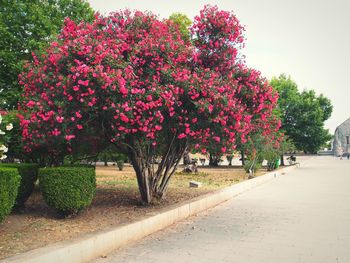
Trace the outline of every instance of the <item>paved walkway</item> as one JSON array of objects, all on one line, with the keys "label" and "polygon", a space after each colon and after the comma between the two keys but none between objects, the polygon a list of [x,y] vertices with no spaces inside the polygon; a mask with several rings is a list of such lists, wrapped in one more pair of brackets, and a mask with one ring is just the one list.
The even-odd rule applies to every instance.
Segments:
[{"label": "paved walkway", "polygon": [[217,207],[161,232],[155,234],[126,248],[119,250],[105,258],[97,259],[97,263],[126,262],[138,262],[142,263],[161,262],[173,263],[196,262],[287,263],[291,262],[320,263],[350,263],[350,160],[341,160],[327,156],[323,156],[308,160],[297,169],[287,175],[279,177],[273,181],[245,193]]}]

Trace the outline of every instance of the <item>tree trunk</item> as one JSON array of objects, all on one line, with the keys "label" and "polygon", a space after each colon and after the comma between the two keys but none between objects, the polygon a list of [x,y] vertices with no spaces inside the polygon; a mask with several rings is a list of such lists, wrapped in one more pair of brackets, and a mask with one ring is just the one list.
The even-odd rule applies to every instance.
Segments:
[{"label": "tree trunk", "polygon": [[145,204],[150,204],[151,200],[150,181],[148,173],[148,168],[146,171],[143,164],[144,160],[142,160],[142,156],[138,156],[137,154],[133,154],[129,155],[130,159],[136,174],[138,185],[139,190],[141,197],[142,202]]},{"label": "tree trunk", "polygon": [[145,146],[142,143],[135,141],[130,144],[130,148],[128,155],[135,171],[142,202],[146,205],[151,204],[154,199],[160,199],[164,198],[171,178],[175,172],[178,165],[187,147],[187,142],[184,142],[177,140],[177,134],[172,139],[168,140],[169,142],[165,149],[160,163],[157,165],[153,162],[154,152],[151,145]]},{"label": "tree trunk", "polygon": [[285,166],[284,159],[284,157],[283,152],[280,157],[280,160],[281,164],[279,165],[284,166]]},{"label": "tree trunk", "polygon": [[231,166],[232,166],[232,164],[233,156],[227,156],[228,165]]},{"label": "tree trunk", "polygon": [[245,166],[245,156],[244,151],[241,151],[241,156],[242,166]]},{"label": "tree trunk", "polygon": [[220,162],[219,158],[211,154],[209,156],[209,166],[213,166],[215,167],[219,166],[219,160]]},{"label": "tree trunk", "polygon": [[191,160],[189,154],[189,152],[190,151],[186,150],[183,157],[183,161],[184,165],[187,165],[191,163]]}]

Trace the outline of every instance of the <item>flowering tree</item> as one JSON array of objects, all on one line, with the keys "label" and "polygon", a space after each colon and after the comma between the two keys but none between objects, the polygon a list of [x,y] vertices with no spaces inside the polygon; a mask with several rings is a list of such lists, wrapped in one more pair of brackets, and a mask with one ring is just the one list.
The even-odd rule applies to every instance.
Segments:
[{"label": "flowering tree", "polygon": [[247,68],[243,63],[243,57],[240,51],[244,44],[243,28],[237,19],[232,13],[220,10],[215,6],[206,6],[195,19],[195,22],[191,29],[193,35],[196,48],[196,66],[207,68],[219,75],[223,82],[232,87],[231,88],[232,95],[235,99],[235,105],[230,109],[236,112],[238,118],[233,132],[235,140],[231,147],[222,149],[220,145],[216,142],[209,145],[208,149],[210,158],[210,164],[217,165],[222,155],[227,151],[231,152],[238,146],[244,145],[250,137],[250,135],[258,132],[267,138],[272,133],[279,128],[279,123],[273,115],[273,110],[276,106],[277,98],[277,94],[257,70]]},{"label": "flowering tree", "polygon": [[[244,28],[240,24],[236,17],[232,13],[225,11],[221,11],[215,6],[206,5],[202,11],[201,9],[200,15],[195,17],[194,23],[190,29],[192,34],[193,41],[196,49],[193,62],[195,68],[201,68],[214,73],[218,75],[223,83],[230,87],[230,95],[233,99],[229,111],[235,114],[237,121],[234,127],[230,132],[229,136],[219,136],[223,135],[214,129],[220,125],[211,128],[217,134],[212,136],[216,139],[206,147],[208,151],[210,165],[217,165],[221,157],[225,152],[230,153],[235,145],[235,138],[240,136],[244,137],[246,129],[245,123],[241,122],[244,111],[244,106],[236,101],[235,95],[237,83],[233,76],[234,68],[240,61],[238,55],[244,41],[243,32]],[[226,138],[230,138],[231,144],[227,147],[221,147],[221,140]],[[225,125],[227,120],[222,118],[219,123]]]},{"label": "flowering tree", "polygon": [[[266,79],[262,77],[259,71],[248,68],[238,63],[234,69],[234,74],[233,76],[236,81],[235,97],[244,110],[242,113],[242,120],[244,124],[244,130],[238,130],[237,134],[234,149],[246,151],[244,148],[247,142],[258,136],[254,134],[258,134],[266,139],[270,143],[274,144],[279,136],[274,137],[280,126],[280,122],[274,112],[277,103],[278,95],[268,83]],[[210,145],[209,152],[214,166],[224,153],[214,144]],[[252,145],[251,142],[248,144]]]},{"label": "flowering tree", "polygon": [[[231,66],[236,58],[236,44],[232,44],[236,39],[238,46],[242,38],[236,31],[242,29],[232,15],[228,18],[230,29],[219,27],[224,33],[218,35],[219,44],[208,42],[209,45],[222,45],[223,53],[231,57],[226,61],[211,62],[205,58],[212,55],[212,59],[219,59],[206,49],[205,40],[208,36],[203,33],[199,22],[194,25],[193,30],[196,46],[184,41],[176,25],[169,20],[161,21],[151,13],[123,11],[114,13],[107,17],[97,16],[93,24],[82,23],[77,24],[67,19],[58,41],[52,43],[46,54],[38,58],[34,56],[34,63],[27,65],[27,70],[20,76],[24,91],[22,108],[25,112],[21,118],[26,152],[39,151],[51,157],[51,165],[58,165],[65,154],[77,151],[81,145],[89,144],[89,152],[97,151],[108,143],[113,143],[122,152],[128,155],[135,170],[141,197],[144,203],[151,203],[152,199],[164,197],[171,178],[183,154],[189,146],[202,152],[207,153],[207,147],[215,143],[223,152],[234,147],[237,135],[244,139],[250,128],[250,121],[244,119],[245,106],[236,91],[237,83],[232,72],[221,72],[221,64],[226,63]],[[155,157],[162,159],[159,164],[155,166]]]}]

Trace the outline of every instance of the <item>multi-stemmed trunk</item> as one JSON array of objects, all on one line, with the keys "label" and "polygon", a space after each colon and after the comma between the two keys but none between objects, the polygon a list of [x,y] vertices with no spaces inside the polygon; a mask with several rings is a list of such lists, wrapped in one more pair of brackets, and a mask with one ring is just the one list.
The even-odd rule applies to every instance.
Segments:
[{"label": "multi-stemmed trunk", "polygon": [[128,155],[136,174],[139,189],[142,201],[144,204],[148,204],[152,203],[153,199],[160,199],[164,198],[171,178],[175,172],[178,164],[187,148],[187,144],[183,139],[182,141],[177,139],[176,134],[168,142],[159,156],[161,159],[160,163],[156,164],[155,159],[155,152],[151,145],[143,145],[139,141],[133,140],[130,144]]}]

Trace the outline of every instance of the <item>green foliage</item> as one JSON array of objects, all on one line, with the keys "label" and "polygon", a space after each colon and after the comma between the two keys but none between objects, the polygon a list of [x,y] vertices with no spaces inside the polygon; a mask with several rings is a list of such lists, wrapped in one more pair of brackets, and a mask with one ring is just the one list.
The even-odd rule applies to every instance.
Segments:
[{"label": "green foliage", "polygon": [[19,174],[21,178],[21,180],[16,199],[15,206],[17,208],[21,208],[32,193],[34,188],[35,181],[37,180],[38,174],[39,165],[35,164],[23,163],[19,164],[13,163],[2,163],[4,164],[0,164],[0,168],[5,167],[10,168],[14,168],[18,169]]},{"label": "green foliage", "polygon": [[267,151],[264,154],[264,158],[267,162],[267,169],[270,171],[275,169],[278,168],[279,164],[280,151],[272,149]]},{"label": "green foliage", "polygon": [[268,170],[272,170],[276,168],[276,161],[279,159],[281,152],[280,148],[276,148],[276,145],[265,137],[260,134],[253,134],[248,141],[244,146],[244,150],[248,153],[247,154],[248,161],[245,163],[244,168],[246,172],[249,172],[249,169],[251,169],[253,173],[252,175],[254,176],[254,173],[261,168],[264,160],[268,161],[267,162]]},{"label": "green foliage", "polygon": [[107,162],[111,161],[112,162],[116,162],[118,167],[120,171],[122,171],[124,166],[124,162],[126,162],[128,158],[127,157],[125,154],[117,152],[116,148],[112,145],[108,147],[98,155],[99,160],[103,161],[107,167]]},{"label": "green foliage", "polygon": [[266,151],[262,154],[264,159],[265,160],[269,163],[274,163],[279,159],[280,155],[278,150],[270,148],[271,149],[265,150]]},{"label": "green foliage", "polygon": [[262,166],[261,163],[258,162],[253,160],[250,160],[246,161],[246,162],[244,166],[244,171],[245,169],[246,173],[249,173],[249,170],[252,170],[254,173],[260,169],[261,169]]},{"label": "green foliage", "polygon": [[331,116],[333,109],[333,107],[330,100],[322,94],[321,95],[317,97],[317,101],[321,109],[322,115],[322,121],[324,121],[328,120]]},{"label": "green foliage", "polygon": [[31,60],[31,52],[40,53],[48,44],[60,31],[65,17],[69,17],[75,21],[92,21],[94,17],[94,12],[86,1],[80,0],[17,0],[2,0],[0,7],[0,91],[1,95],[0,106],[9,109],[16,108],[21,92],[18,82],[18,75],[23,69],[24,62]]},{"label": "green foliage", "polygon": [[99,153],[98,158],[99,160],[104,162],[106,164],[110,161],[112,162],[123,163],[127,161],[127,157],[125,154],[118,152],[116,148],[112,145],[111,145],[105,149],[101,152]]},{"label": "green foliage", "polygon": [[296,151],[295,145],[291,139],[287,136],[285,135],[282,140],[280,145],[279,152],[281,155],[287,153],[292,153]]},{"label": "green foliage", "polygon": [[21,178],[20,177],[18,170],[14,168],[10,168],[0,167],[0,224],[4,219],[11,211],[13,206],[14,206],[17,193]]},{"label": "green foliage", "polygon": [[331,139],[329,131],[324,128],[324,123],[331,115],[333,107],[329,99],[322,95],[317,96],[313,90],[299,92],[296,83],[291,78],[284,75],[280,75],[279,78],[273,78],[270,83],[279,93],[278,109],[282,122],[282,129],[287,136],[294,142],[296,148],[307,153],[316,153],[325,143]]},{"label": "green foliage", "polygon": [[[90,165],[98,161],[98,155],[94,153],[90,155],[82,153],[83,152],[74,152],[73,154],[67,155],[64,158],[63,162],[63,166],[74,166],[77,164],[81,164],[81,162],[86,163],[87,163]],[[53,166],[55,166],[54,164]],[[56,166],[58,166],[57,164]]]},{"label": "green foliage", "polygon": [[117,165],[119,170],[122,171],[124,167],[124,161],[123,160],[119,160],[118,162],[117,160]]},{"label": "green foliage", "polygon": [[185,14],[179,13],[174,13],[170,15],[169,19],[177,25],[180,32],[183,40],[187,42],[188,41],[190,40],[190,36],[189,27],[192,23],[192,22]]},{"label": "green foliage", "polygon": [[81,167],[54,167],[52,168],[43,168],[39,170],[39,180],[40,186],[45,202],[62,216],[73,215],[77,213],[91,204],[95,193],[96,185],[95,170],[91,168]]}]

